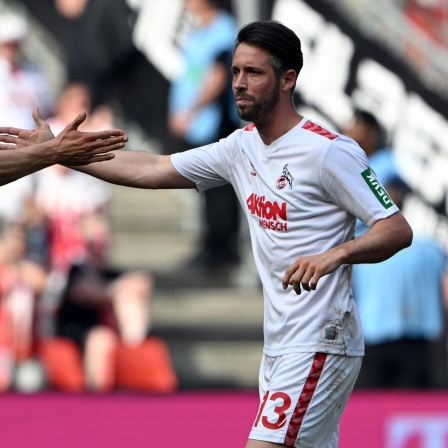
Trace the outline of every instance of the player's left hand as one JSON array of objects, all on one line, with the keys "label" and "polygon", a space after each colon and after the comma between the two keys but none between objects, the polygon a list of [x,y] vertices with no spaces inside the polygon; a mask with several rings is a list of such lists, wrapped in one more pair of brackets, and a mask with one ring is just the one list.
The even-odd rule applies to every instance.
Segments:
[{"label": "player's left hand", "polygon": [[33,118],[37,126],[37,129],[30,130],[12,127],[0,127],[0,144],[1,142],[0,149],[9,149],[22,148],[36,144],[43,143],[48,141],[54,139],[54,135],[46,121],[41,118],[37,106],[33,111]]},{"label": "player's left hand", "polygon": [[311,291],[316,289],[320,278],[335,271],[341,264],[334,250],[330,250],[321,254],[301,257],[296,260],[293,264],[286,269],[282,282],[283,289],[287,289],[291,285],[296,293],[296,294],[300,295],[302,291],[302,287],[306,291]]}]

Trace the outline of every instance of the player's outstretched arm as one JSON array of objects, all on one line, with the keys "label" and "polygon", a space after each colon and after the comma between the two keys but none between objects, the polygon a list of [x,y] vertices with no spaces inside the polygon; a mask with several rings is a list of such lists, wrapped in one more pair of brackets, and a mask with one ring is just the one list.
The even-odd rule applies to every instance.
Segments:
[{"label": "player's outstretched arm", "polygon": [[0,186],[54,164],[63,164],[77,166],[113,159],[114,155],[113,151],[123,148],[127,139],[123,131],[118,129],[95,132],[82,132],[78,130],[79,125],[86,119],[86,113],[82,112],[55,138],[48,125],[39,115],[37,108],[33,114],[38,129],[31,130],[9,127],[0,127]]},{"label": "player's outstretched arm", "polygon": [[19,145],[26,145],[29,140],[38,143],[53,139],[50,143],[53,147],[53,154],[57,157],[53,163],[62,164],[115,184],[139,188],[195,188],[194,184],[179,174],[172,164],[170,156],[163,156],[137,151],[116,151],[124,147],[127,138],[122,131],[118,129],[95,132],[79,132],[78,128],[86,118],[85,112],[81,112],[77,118],[71,123],[55,138],[46,122],[40,118],[37,108],[32,114],[38,127],[28,135],[21,139]]},{"label": "player's outstretched arm", "polygon": [[413,235],[411,228],[400,211],[387,218],[377,221],[365,234],[360,237],[342,244],[320,254],[302,257],[296,260],[285,272],[282,282],[284,290],[291,285],[297,294],[301,294],[301,288],[307,291],[316,289],[319,279],[325,275],[332,273],[342,265],[346,264],[373,263],[384,261],[411,244]]},{"label": "player's outstretched arm", "polygon": [[128,151],[117,151],[113,160],[101,163],[97,163],[81,167],[74,167],[78,170],[86,173],[110,183],[137,188],[154,189],[195,188],[195,184],[181,175],[174,167],[171,161],[171,156],[154,154],[142,151]]}]

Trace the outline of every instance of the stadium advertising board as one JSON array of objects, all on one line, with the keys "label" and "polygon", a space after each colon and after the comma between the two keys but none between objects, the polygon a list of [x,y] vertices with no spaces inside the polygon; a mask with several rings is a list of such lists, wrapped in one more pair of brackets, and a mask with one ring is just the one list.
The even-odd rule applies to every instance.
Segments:
[{"label": "stadium advertising board", "polygon": [[[123,394],[114,395],[54,394],[21,395],[5,394],[0,401],[0,418],[3,423],[1,447],[31,447],[59,448],[100,447],[117,448],[127,446],[135,448],[152,447],[156,448],[165,447],[169,438],[170,446],[182,446],[198,448],[209,448],[211,439],[215,448],[244,447],[259,399],[257,391],[198,391],[190,390],[170,395],[147,395]],[[339,447],[346,448],[448,448],[448,394],[444,391],[396,391],[354,391],[341,420]],[[180,410],[180,414],[173,429],[173,410]]]}]

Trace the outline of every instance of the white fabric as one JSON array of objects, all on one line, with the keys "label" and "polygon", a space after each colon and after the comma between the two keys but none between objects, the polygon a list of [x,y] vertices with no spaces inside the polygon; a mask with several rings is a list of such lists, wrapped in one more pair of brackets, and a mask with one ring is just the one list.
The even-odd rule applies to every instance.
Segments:
[{"label": "white fabric", "polygon": [[24,65],[18,70],[12,70],[8,62],[4,59],[0,59],[0,122],[2,126],[11,126],[29,129],[34,129],[36,125],[32,117],[33,107],[38,106],[40,111],[41,116],[46,117],[48,114],[52,105],[52,96],[47,83],[42,74],[35,68],[29,65]]},{"label": "white fabric", "polygon": [[[368,169],[368,161],[365,154],[355,142],[341,135],[330,133],[304,118],[301,123],[266,148],[255,127],[249,126],[214,144],[172,155],[172,162],[178,171],[196,184],[199,191],[230,182],[235,189],[248,220],[255,260],[264,289],[264,353],[272,357],[295,352],[320,352],[352,356],[358,356],[364,353],[361,325],[351,288],[351,266],[343,266],[331,274],[320,279],[316,290],[298,295],[290,288],[283,290],[282,281],[285,270],[300,256],[317,254],[353,238],[356,216],[371,226],[376,220],[388,217],[399,210],[394,205],[386,209],[368,186],[361,173]],[[318,132],[303,128],[311,124]]]},{"label": "white fabric", "polygon": [[308,353],[301,353],[273,357],[263,356],[259,378],[260,406],[251,430],[250,439],[268,441],[287,446],[314,448],[338,448],[339,421],[355,384],[362,362],[362,357],[349,357]]},{"label": "white fabric", "polygon": [[110,198],[110,186],[106,183],[83,173],[79,172],[55,165],[44,169],[37,173],[36,199],[37,203],[41,210],[50,215],[57,213],[67,213],[67,212],[80,214],[87,213],[91,213],[96,210],[105,208]]},{"label": "white fabric", "polygon": [[32,195],[34,186],[33,181],[33,175],[28,175],[13,182],[0,186],[0,218],[8,222],[21,220],[26,200]]}]

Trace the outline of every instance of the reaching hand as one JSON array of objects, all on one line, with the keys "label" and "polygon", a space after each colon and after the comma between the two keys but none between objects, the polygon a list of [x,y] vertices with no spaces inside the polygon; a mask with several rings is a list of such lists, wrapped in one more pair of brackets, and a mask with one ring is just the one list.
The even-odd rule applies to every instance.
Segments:
[{"label": "reaching hand", "polygon": [[118,129],[93,132],[82,132],[77,129],[86,120],[86,114],[84,110],[55,137],[46,121],[40,117],[37,107],[33,112],[33,117],[37,125],[37,129],[29,130],[11,127],[0,127],[0,149],[19,149],[34,146],[33,151],[36,155],[44,153],[49,165],[54,164],[59,164],[71,166],[80,166],[111,159],[115,156],[112,151],[118,150],[124,147],[127,139],[123,131]]},{"label": "reaching hand", "polygon": [[61,131],[51,144],[53,148],[55,159],[54,163],[70,166],[80,166],[95,162],[113,159],[114,157],[113,151],[123,148],[128,140],[123,131],[119,129],[99,131],[95,132],[82,132],[77,129],[86,120],[86,113],[83,111],[70,123]]},{"label": "reaching hand", "polygon": [[33,119],[37,125],[37,129],[30,130],[11,127],[0,127],[0,142],[5,144],[0,146],[1,149],[7,149],[22,148],[45,142],[54,139],[54,135],[51,130],[47,122],[41,118],[37,106],[33,111]]}]

